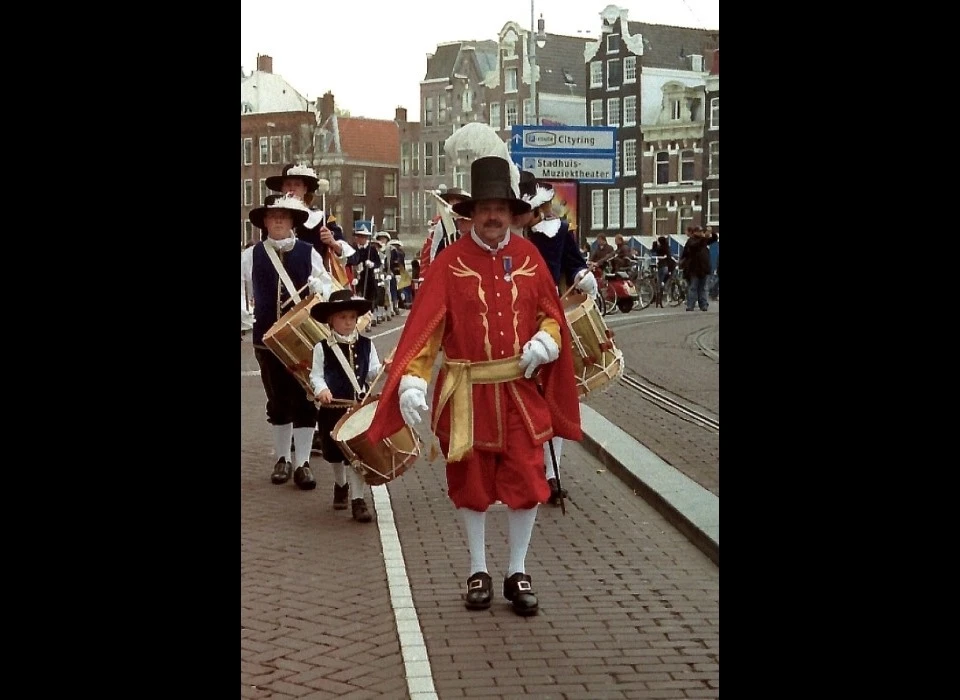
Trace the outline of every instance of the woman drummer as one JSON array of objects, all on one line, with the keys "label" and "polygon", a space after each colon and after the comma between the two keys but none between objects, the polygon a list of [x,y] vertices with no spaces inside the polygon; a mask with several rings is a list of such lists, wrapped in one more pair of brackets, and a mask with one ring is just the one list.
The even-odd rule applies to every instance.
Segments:
[{"label": "woman drummer", "polygon": [[351,405],[356,405],[366,396],[382,365],[376,349],[370,338],[360,335],[357,326],[358,318],[372,309],[372,303],[366,299],[353,296],[349,290],[338,290],[331,294],[328,301],[315,304],[311,309],[312,318],[331,327],[331,336],[314,346],[310,382],[320,405],[318,427],[324,459],[332,465],[335,479],[333,508],[337,510],[347,509],[348,492],[351,496],[352,517],[359,522],[370,522],[372,518],[364,498],[366,484],[362,475],[351,467],[340,446],[332,437],[332,431]]}]

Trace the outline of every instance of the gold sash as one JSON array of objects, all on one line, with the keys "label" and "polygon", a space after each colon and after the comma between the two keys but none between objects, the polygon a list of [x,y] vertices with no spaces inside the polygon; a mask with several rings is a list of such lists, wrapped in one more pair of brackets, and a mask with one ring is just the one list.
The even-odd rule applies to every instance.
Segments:
[{"label": "gold sash", "polygon": [[519,365],[521,355],[517,355],[503,360],[483,361],[475,362],[444,359],[443,368],[446,373],[440,391],[440,396],[434,416],[432,427],[435,433],[439,418],[448,401],[451,401],[450,424],[450,439],[447,461],[460,461],[472,449],[474,440],[472,386],[476,384],[493,384],[509,382],[524,377]]}]

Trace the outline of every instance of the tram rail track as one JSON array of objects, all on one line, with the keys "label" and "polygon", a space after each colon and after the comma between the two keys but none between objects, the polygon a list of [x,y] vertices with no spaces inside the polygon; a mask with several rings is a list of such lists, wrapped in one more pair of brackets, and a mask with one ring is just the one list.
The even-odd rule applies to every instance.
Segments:
[{"label": "tram rail track", "polygon": [[702,428],[719,434],[719,419],[708,415],[678,401],[668,394],[642,379],[624,374],[620,379],[622,383],[636,391],[646,400],[667,412]]}]

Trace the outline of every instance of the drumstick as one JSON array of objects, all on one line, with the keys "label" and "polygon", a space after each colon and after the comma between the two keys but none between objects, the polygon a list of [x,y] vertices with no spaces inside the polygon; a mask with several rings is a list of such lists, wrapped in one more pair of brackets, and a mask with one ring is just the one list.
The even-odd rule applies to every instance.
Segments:
[{"label": "drumstick", "polygon": [[[285,307],[293,301],[293,297],[289,297],[288,299],[281,304],[281,308]],[[302,294],[309,286],[309,282],[298,290],[298,295]]]},{"label": "drumstick", "polygon": [[376,385],[387,368],[394,355],[397,347],[395,345],[387,357],[382,364],[380,369],[374,380],[371,384],[367,393],[360,405],[362,406],[370,401],[374,394],[373,390]]}]

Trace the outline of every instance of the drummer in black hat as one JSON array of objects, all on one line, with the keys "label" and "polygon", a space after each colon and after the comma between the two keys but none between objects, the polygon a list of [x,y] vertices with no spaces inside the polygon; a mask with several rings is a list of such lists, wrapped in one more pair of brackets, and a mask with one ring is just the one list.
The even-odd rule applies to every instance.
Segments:
[{"label": "drummer in black hat", "polygon": [[435,260],[404,325],[372,424],[366,434],[369,440],[382,440],[407,425],[416,426],[427,409],[427,388],[442,347],[442,364],[436,376],[431,426],[446,460],[447,493],[462,519],[468,547],[469,574],[464,599],[468,610],[489,609],[493,599],[493,581],[487,567],[485,541],[486,515],[498,499],[507,507],[509,561],[502,563],[502,592],[517,615],[536,615],[539,606],[525,563],[539,505],[551,497],[544,470],[544,441],[557,434],[569,439],[582,440],[570,331],[552,278],[534,244],[510,232],[512,218],[530,209],[513,188],[515,166],[502,156],[484,156],[471,163],[471,199],[453,205],[454,212],[472,219],[471,229]]},{"label": "drummer in black hat", "polygon": [[[313,489],[316,484],[309,465],[312,439],[317,419],[317,409],[294,376],[275,354],[264,344],[264,335],[292,305],[291,296],[306,287],[321,296],[330,292],[332,281],[318,252],[309,244],[296,238],[294,228],[307,220],[309,213],[303,202],[293,194],[283,195],[275,194],[267,197],[263,206],[253,209],[249,215],[250,221],[265,232],[266,238],[244,251],[241,257],[241,278],[253,291],[254,320],[252,332],[254,351],[267,400],[266,407],[267,420],[273,427],[277,461],[270,479],[275,484],[285,484],[292,475],[297,486],[305,490]],[[291,461],[291,438],[294,444],[295,459]]]},{"label": "drummer in black hat", "polygon": [[342,230],[339,226],[331,226],[327,221],[330,217],[325,217],[328,213],[315,206],[316,192],[329,189],[329,181],[319,178],[314,170],[308,166],[293,164],[283,165],[282,175],[267,177],[265,183],[268,188],[277,192],[294,194],[304,202],[309,211],[308,220],[296,228],[297,237],[315,246],[329,268],[326,258],[329,249],[343,262],[355,251],[345,239]]},{"label": "drummer in black hat", "polygon": [[[327,301],[315,304],[311,309],[311,316],[319,322],[329,325],[332,335],[314,346],[310,380],[316,399],[320,404],[318,427],[323,457],[332,465],[335,480],[333,508],[338,510],[345,509],[349,493],[353,519],[362,522],[370,522],[372,518],[364,498],[366,484],[362,476],[351,466],[340,445],[333,438],[331,433],[348,408],[347,402],[357,403],[364,399],[382,367],[376,348],[370,338],[360,335],[357,325],[359,317],[371,310],[372,304],[366,299],[354,296],[350,290],[339,290],[332,293]],[[352,372],[348,374],[346,367],[352,368]]]}]

